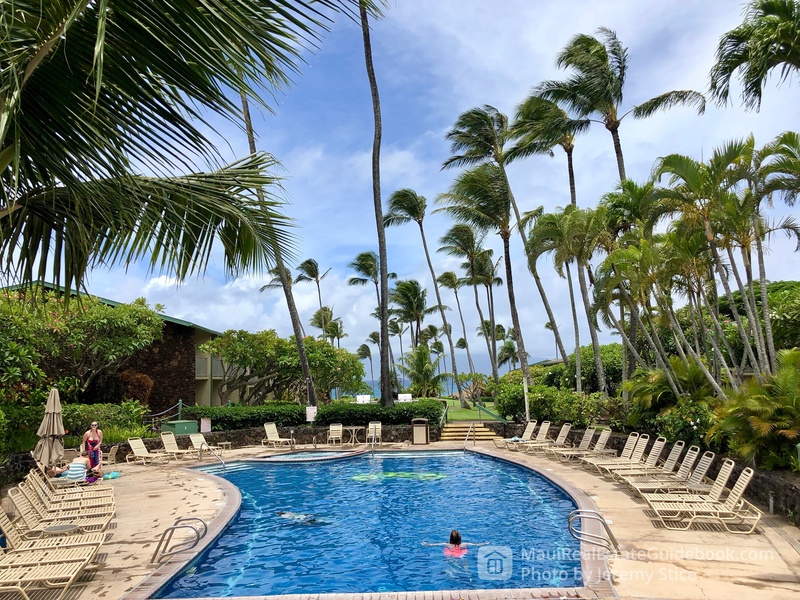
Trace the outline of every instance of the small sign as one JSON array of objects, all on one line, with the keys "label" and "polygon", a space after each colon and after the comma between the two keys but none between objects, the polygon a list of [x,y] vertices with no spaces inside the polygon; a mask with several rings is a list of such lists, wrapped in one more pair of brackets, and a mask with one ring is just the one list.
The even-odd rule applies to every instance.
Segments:
[{"label": "small sign", "polygon": [[308,422],[312,422],[315,418],[317,413],[317,406],[307,406],[306,409],[306,419]]},{"label": "small sign", "polygon": [[210,433],[211,431],[211,419],[209,418],[201,418],[200,421],[200,432],[203,433]]}]

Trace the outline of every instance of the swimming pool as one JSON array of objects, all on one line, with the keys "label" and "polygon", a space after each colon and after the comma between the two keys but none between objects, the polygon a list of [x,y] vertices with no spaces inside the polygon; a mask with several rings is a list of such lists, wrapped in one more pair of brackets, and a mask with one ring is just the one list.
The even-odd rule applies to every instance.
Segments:
[{"label": "swimming pool", "polygon": [[[182,573],[152,597],[157,598],[223,597],[298,594],[457,590],[580,585],[579,543],[568,534],[566,518],[576,505],[565,492],[532,470],[473,453],[418,453],[361,455],[352,459],[288,464],[255,462],[238,464],[221,475],[242,490],[242,510],[218,539]],[[452,528],[459,529],[465,542],[489,544],[471,548],[464,558],[445,558],[442,546],[424,546],[422,542],[445,543]]]}]

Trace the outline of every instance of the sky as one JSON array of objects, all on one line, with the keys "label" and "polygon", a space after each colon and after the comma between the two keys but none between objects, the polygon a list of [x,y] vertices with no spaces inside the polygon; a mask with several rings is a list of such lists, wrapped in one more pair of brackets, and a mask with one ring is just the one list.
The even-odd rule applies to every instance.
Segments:
[{"label": "sky", "polygon": [[[623,110],[670,90],[687,89],[705,92],[719,37],[742,22],[743,3],[729,0],[689,0],[681,2],[610,0],[505,0],[489,3],[484,0],[394,0],[372,30],[373,54],[381,101],[383,128],[381,170],[383,203],[397,189],[410,188],[429,199],[425,227],[437,275],[448,270],[461,274],[460,261],[435,252],[440,237],[453,223],[445,216],[433,213],[436,197],[449,189],[459,170],[440,168],[451,152],[445,135],[463,111],[488,104],[511,116],[537,83],[568,76],[555,67],[556,54],[578,33],[595,34],[600,26],[613,29],[630,54]],[[371,186],[373,118],[359,25],[340,15],[314,53],[308,53],[292,85],[270,103],[273,111],[253,110],[259,150],[270,152],[281,162],[286,212],[294,221],[296,263],[313,257],[328,274],[322,282],[322,299],[342,321],[347,335],[341,345],[354,351],[379,324],[371,315],[376,305],[374,288],[347,286],[352,273],[347,266],[360,252],[378,249]],[[152,304],[164,304],[166,314],[221,332],[233,328],[254,332],[272,328],[285,337],[293,333],[281,290],[258,291],[270,279],[248,276],[226,281],[218,252],[205,275],[177,285],[168,275],[147,273],[146,265],[92,271],[87,281],[89,293],[124,302],[143,296]],[[787,129],[797,129],[799,91],[791,80],[780,85],[775,77],[765,87],[761,112],[746,112],[740,107],[738,86],[732,87],[732,103],[722,108],[710,105],[701,117],[691,108],[676,108],[645,120],[624,119],[619,132],[629,178],[643,182],[659,157],[676,152],[701,160],[727,141],[753,134],[759,147]],[[548,212],[569,204],[565,156],[561,151],[553,157],[536,157],[514,163],[509,170],[511,186],[522,211],[542,206]],[[598,123],[588,133],[578,138],[574,155],[578,206],[592,207],[619,182],[610,134]],[[555,356],[554,342],[540,298],[523,263],[521,243],[514,236],[511,251],[521,329],[531,361]],[[436,303],[416,224],[387,229],[389,268],[401,279],[416,279],[428,287],[428,305]],[[573,332],[566,281],[558,277],[545,256],[539,269],[566,344],[571,344]],[[766,273],[771,280],[800,279],[793,243],[784,238],[770,239]],[[475,335],[479,320],[469,287],[459,292],[477,370],[490,371],[483,340]],[[241,130],[222,122],[211,135],[224,157],[232,161],[247,154],[247,141]],[[308,333],[308,321],[319,305],[314,283],[294,285],[295,300]],[[495,291],[497,323],[512,325],[505,286]],[[452,292],[443,289],[443,302],[452,308],[447,317],[461,337]],[[780,203],[769,215],[770,220],[798,212]],[[503,251],[498,235],[490,235],[485,244],[499,257]],[[606,329],[599,334],[602,344],[619,340]],[[457,351],[460,372],[468,369],[463,351]],[[582,323],[581,344],[590,344],[586,323]],[[441,324],[437,315],[424,323]],[[400,347],[394,337],[395,357]]]}]

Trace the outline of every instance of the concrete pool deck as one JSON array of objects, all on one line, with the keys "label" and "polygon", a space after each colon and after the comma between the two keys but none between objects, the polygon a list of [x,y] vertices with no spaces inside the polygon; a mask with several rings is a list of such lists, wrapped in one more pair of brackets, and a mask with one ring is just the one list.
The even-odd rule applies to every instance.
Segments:
[{"label": "concrete pool deck", "polygon": [[[622,487],[574,465],[566,465],[553,460],[496,449],[492,443],[478,442],[474,450],[530,466],[588,495],[609,523],[621,547],[621,555],[607,557],[613,587],[603,584],[605,569],[602,557],[589,565],[601,572],[587,574],[596,584],[579,589],[581,597],[643,599],[731,599],[775,600],[797,598],[800,593],[800,530],[782,519],[765,515],[754,534],[738,535],[707,528],[675,531],[656,528],[644,510],[645,505],[624,491]],[[123,476],[112,481],[116,489],[116,516],[109,531],[110,537],[101,550],[102,563],[86,579],[85,584],[68,591],[68,600],[142,600],[164,583],[170,575],[194,555],[192,550],[177,555],[158,571],[149,562],[161,533],[179,517],[200,517],[210,523],[209,541],[237,510],[239,499],[235,488],[221,484],[219,478],[182,468],[215,462],[206,458],[201,464],[194,460],[172,461],[166,465],[119,464]],[[452,595],[448,592],[272,596],[274,600],[418,600],[574,597],[576,589],[542,588],[535,590],[481,590]],[[224,453],[225,460],[249,459],[266,453],[263,447],[248,447]],[[426,446],[403,446],[403,450],[433,450],[462,449],[463,443],[437,443]],[[51,592],[30,594],[34,600],[54,597]],[[0,593],[0,599],[19,597]],[[513,549],[515,556],[522,549]]]}]

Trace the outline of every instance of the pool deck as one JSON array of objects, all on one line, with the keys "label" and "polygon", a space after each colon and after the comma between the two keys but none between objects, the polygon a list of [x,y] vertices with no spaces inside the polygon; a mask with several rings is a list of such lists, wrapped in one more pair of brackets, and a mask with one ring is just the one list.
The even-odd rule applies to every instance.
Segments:
[{"label": "pool deck", "polygon": [[[784,519],[765,515],[754,534],[744,535],[731,534],[711,527],[677,531],[658,529],[644,511],[645,504],[626,493],[621,486],[574,465],[496,448],[491,442],[478,442],[473,450],[533,467],[569,490],[585,494],[607,520],[620,545],[622,554],[606,558],[595,552],[584,558],[583,568],[589,581],[584,588],[545,588],[518,590],[478,590],[466,592],[436,592],[353,594],[319,594],[267,597],[273,600],[475,600],[541,598],[714,599],[782,600],[800,596],[800,530]],[[161,533],[179,517],[200,517],[210,523],[207,544],[237,511],[240,500],[236,489],[217,477],[184,469],[199,464],[195,459],[160,465],[121,464],[118,468],[124,475],[112,481],[116,489],[116,516],[109,530],[110,537],[101,550],[101,564],[85,577],[84,585],[68,590],[66,600],[144,600],[198,551],[181,552],[159,568],[148,563]],[[224,453],[225,461],[246,459],[279,452],[253,446]],[[403,450],[433,450],[462,449],[463,443],[437,443],[426,446],[402,445]],[[56,597],[51,591],[31,593],[32,600]],[[0,593],[1,600],[18,596]],[[389,443],[383,449],[392,450],[398,446]],[[606,582],[609,572],[613,587]],[[217,462],[206,458],[202,464]],[[521,549],[513,548],[516,557]]]}]

